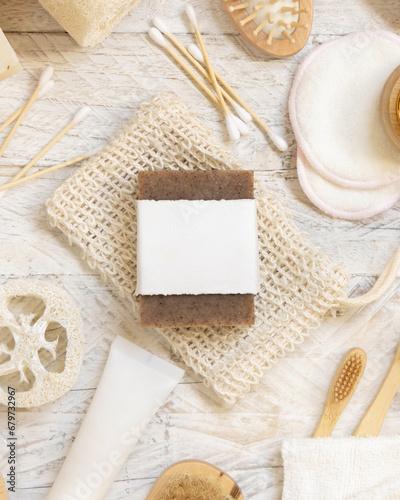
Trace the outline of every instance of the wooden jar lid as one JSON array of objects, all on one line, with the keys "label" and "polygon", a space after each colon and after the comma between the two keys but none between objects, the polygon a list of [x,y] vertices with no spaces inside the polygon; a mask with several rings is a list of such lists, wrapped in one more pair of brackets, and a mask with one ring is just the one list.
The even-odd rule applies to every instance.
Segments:
[{"label": "wooden jar lid", "polygon": [[397,115],[397,105],[400,92],[400,65],[392,73],[385,84],[381,95],[380,104],[380,116],[382,124],[386,134],[397,148],[400,149],[400,124]]}]

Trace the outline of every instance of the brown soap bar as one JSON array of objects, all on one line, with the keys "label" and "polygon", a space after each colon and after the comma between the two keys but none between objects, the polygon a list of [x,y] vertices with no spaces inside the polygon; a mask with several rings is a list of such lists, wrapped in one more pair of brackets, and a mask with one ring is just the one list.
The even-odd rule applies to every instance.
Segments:
[{"label": "brown soap bar", "polygon": [[182,199],[191,200],[213,200],[254,199],[254,175],[252,171],[145,171],[138,174],[138,179],[139,199],[162,200],[178,200]]},{"label": "brown soap bar", "polygon": [[[140,297],[140,322],[142,327],[174,327],[254,325],[254,294],[205,294],[203,295],[148,295]],[[197,200],[245,199],[254,198],[254,176],[252,171],[165,171],[159,172],[147,171],[138,173],[139,199],[166,200],[177,200],[182,199]]]}]

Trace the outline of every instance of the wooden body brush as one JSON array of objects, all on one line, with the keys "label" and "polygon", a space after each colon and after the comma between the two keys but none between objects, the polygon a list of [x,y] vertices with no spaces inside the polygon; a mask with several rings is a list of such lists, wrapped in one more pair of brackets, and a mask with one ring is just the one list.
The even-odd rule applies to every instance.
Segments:
[{"label": "wooden body brush", "polygon": [[160,476],[154,485],[146,500],[238,500],[243,500],[242,492],[234,480],[228,475],[220,469],[206,462],[197,460],[185,460],[176,463],[167,468]]},{"label": "wooden body brush", "polygon": [[400,386],[400,343],[399,345],[393,363],[375,399],[358,426],[354,434],[356,436],[378,436],[389,408]]},{"label": "wooden body brush", "polygon": [[313,17],[313,0],[221,0],[224,7],[232,22],[244,38],[251,44],[268,55],[279,57],[286,57],[297,53],[304,47],[310,35]]},{"label": "wooden body brush", "polygon": [[366,363],[366,353],[360,348],[353,348],[346,353],[339,366],[332,381],[325,406],[323,414],[314,434],[313,438],[320,437],[325,437],[330,436],[341,414],[353,395],[363,374]]}]

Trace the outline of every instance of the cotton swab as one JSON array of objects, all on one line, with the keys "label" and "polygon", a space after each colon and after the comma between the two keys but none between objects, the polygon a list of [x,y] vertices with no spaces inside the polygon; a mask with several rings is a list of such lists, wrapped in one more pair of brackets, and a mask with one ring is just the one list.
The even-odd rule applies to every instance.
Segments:
[{"label": "cotton swab", "polygon": [[79,123],[86,118],[91,111],[91,107],[85,106],[80,108],[73,118],[52,140],[14,177],[13,181],[20,179],[43,155],[52,147],[73,127]]},{"label": "cotton swab", "polygon": [[[283,138],[271,130],[251,108],[247,104],[230,86],[218,73],[214,73],[216,77],[220,82],[230,93],[239,104],[249,113],[257,124],[267,133],[271,140],[278,149],[283,152],[287,151],[288,145],[284,138]],[[196,58],[199,62],[205,63],[201,52],[197,46],[191,43],[188,48],[188,49],[192,56]]]},{"label": "cotton swab", "polygon": [[233,114],[231,115],[236,126],[240,133],[240,135],[247,136],[245,135],[249,135],[250,131],[250,130],[247,124],[242,121],[239,117]]},{"label": "cotton swab", "polygon": [[[199,78],[193,71],[168,45],[165,38],[160,31],[156,28],[150,28],[149,32],[148,32],[153,41],[165,49],[169,54],[189,75],[207,95],[217,106],[221,107],[221,102]],[[231,118],[232,122],[232,127],[230,131],[228,129],[228,133],[231,132],[231,133],[235,132],[235,137],[238,137],[240,134],[235,123],[234,123],[234,118]]]},{"label": "cotton swab", "polygon": [[202,36],[198,27],[196,15],[193,7],[190,5],[186,7],[186,12],[190,21],[193,26],[198,41],[200,45],[203,56],[207,70],[211,78],[214,87],[221,105],[223,111],[225,115],[226,124],[229,136],[233,140],[239,139],[240,133],[233,118],[231,113],[227,107],[219,85],[215,76],[213,68],[209,59],[207,51],[204,44]]},{"label": "cotton swab", "polygon": [[16,131],[26,114],[29,109],[38,96],[40,92],[51,79],[53,75],[54,70],[52,66],[48,66],[42,73],[37,86],[35,90],[31,96],[18,117],[15,122],[11,130],[0,148],[0,158]]},{"label": "cotton swab", "polygon": [[[201,74],[211,82],[211,78],[203,66],[188,51],[170,31],[165,23],[160,18],[156,17],[153,21],[154,26],[162,33],[168,37],[171,41],[189,60],[196,68]],[[221,88],[224,97],[231,104],[235,111],[243,122],[248,123],[252,121],[251,115],[230,96],[225,90],[226,89]],[[195,46],[198,51],[202,57],[201,51]],[[241,125],[242,129],[244,127]]]},{"label": "cotton swab", "polygon": [[[14,120],[18,118],[24,108],[25,105],[23,105],[5,122],[0,126],[0,133],[8,127]],[[37,99],[41,97],[45,94],[52,89],[55,83],[54,80],[49,80],[46,84],[40,91],[37,97]]]},{"label": "cotton swab", "polygon": [[0,187],[0,192],[4,191],[10,188],[28,181],[42,176],[55,171],[84,160],[90,157],[90,154],[84,154],[56,165],[34,173],[34,174],[29,175],[17,180],[13,180],[1,186]]}]

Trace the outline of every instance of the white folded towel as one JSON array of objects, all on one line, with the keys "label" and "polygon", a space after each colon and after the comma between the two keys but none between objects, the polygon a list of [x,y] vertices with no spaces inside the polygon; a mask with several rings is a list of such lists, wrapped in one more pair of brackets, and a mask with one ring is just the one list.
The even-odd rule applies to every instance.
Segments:
[{"label": "white folded towel", "polygon": [[387,437],[367,437],[299,439],[284,441],[282,451],[284,470],[284,486],[282,500],[343,500],[347,499],[368,500],[400,500],[400,436],[389,436]]}]

